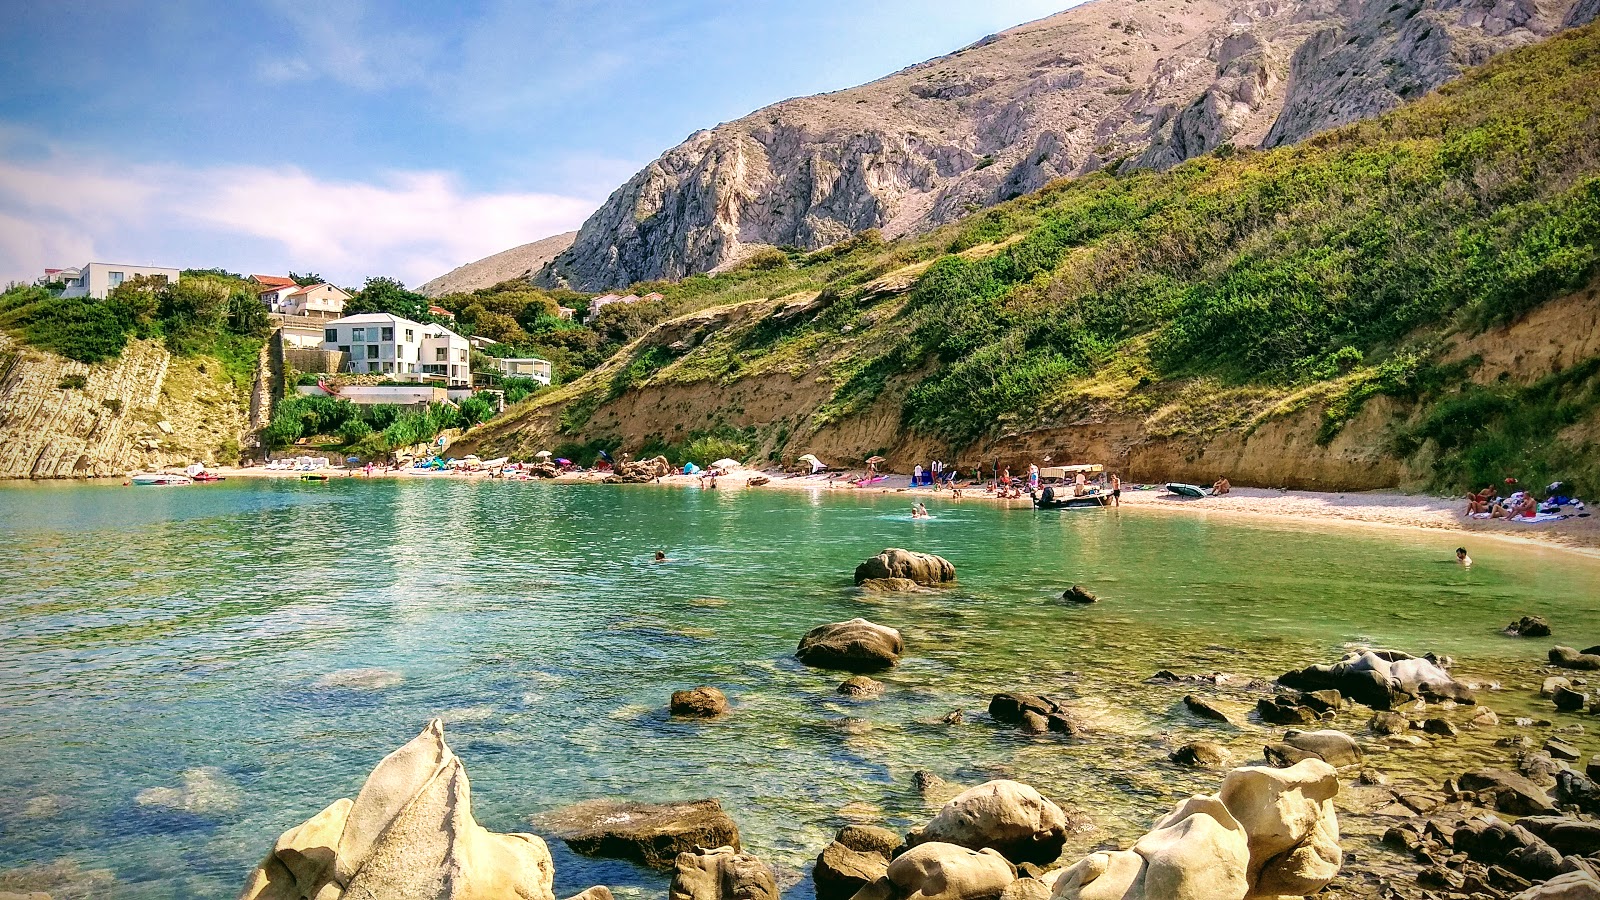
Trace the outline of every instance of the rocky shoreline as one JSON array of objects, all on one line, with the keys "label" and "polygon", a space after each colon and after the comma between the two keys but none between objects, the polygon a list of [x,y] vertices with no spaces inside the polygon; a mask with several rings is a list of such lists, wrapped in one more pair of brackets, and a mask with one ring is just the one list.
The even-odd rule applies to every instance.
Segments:
[{"label": "rocky shoreline", "polygon": [[[1093,840],[1092,815],[1035,791],[1022,772],[965,788],[919,772],[918,789],[943,804],[930,819],[901,833],[873,825],[847,824],[819,851],[810,876],[818,900],[1074,900],[1184,898],[1215,900],[1295,896],[1401,898],[1491,897],[1542,900],[1600,899],[1600,756],[1585,728],[1599,712],[1600,646],[1580,650],[1556,644],[1535,677],[1549,718],[1503,715],[1488,704],[1505,686],[1460,676],[1453,659],[1375,649],[1272,676],[1159,671],[1147,683],[1171,692],[1201,734],[1269,734],[1258,759],[1236,759],[1219,741],[1192,740],[1171,751],[1173,764],[1218,771],[1217,791],[1184,799],[1133,841]],[[280,837],[241,895],[246,900],[400,897],[554,899],[550,851],[536,834],[490,834],[473,821],[464,767],[445,745],[438,721],[378,765],[354,801],[341,800]],[[536,817],[533,828],[586,855],[625,859],[669,875],[671,900],[774,900],[797,882],[763,861],[716,798],[666,805],[588,801]],[[839,693],[870,704],[884,686],[863,673],[893,668],[914,648],[895,629],[860,618],[819,625],[800,637],[794,656],[808,667],[847,675]],[[1070,742],[1094,730],[1093,717],[1070,698],[1014,689],[993,694],[977,724]],[[954,567],[940,557],[892,548],[862,562],[854,578],[864,592],[894,580],[933,592],[957,578]],[[673,693],[671,714],[714,722],[738,711],[718,687],[705,685]],[[1507,627],[1508,640],[1546,640],[1549,624],[1526,616]],[[1472,736],[1483,751],[1457,754],[1451,748]],[[586,900],[607,900],[610,891],[598,885],[578,895]],[[948,728],[964,721],[959,710],[942,722]]]}]

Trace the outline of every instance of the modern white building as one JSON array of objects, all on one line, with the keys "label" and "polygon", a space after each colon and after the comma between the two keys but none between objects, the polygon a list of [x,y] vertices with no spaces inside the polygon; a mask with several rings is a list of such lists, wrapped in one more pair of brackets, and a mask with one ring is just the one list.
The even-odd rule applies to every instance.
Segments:
[{"label": "modern white building", "polygon": [[471,387],[470,346],[465,338],[439,325],[423,325],[393,314],[381,313],[365,313],[337,319],[326,324],[322,348],[349,354],[348,371],[359,374],[383,374],[397,381],[444,380],[450,387]]},{"label": "modern white building", "polygon": [[552,383],[552,367],[549,361],[538,358],[494,358],[494,363],[506,377],[527,378],[538,381],[547,386]]},{"label": "modern white building", "polygon": [[161,279],[170,284],[179,281],[180,271],[176,268],[92,262],[77,268],[45,269],[46,280],[63,282],[65,286],[61,296],[68,297],[88,296],[97,299],[104,299],[110,290],[137,276],[149,276]]}]

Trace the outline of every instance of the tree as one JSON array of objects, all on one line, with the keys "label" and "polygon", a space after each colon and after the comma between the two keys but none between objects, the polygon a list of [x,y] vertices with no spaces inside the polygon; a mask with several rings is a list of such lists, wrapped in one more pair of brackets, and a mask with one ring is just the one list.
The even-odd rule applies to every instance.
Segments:
[{"label": "tree", "polygon": [[519,344],[528,341],[528,333],[510,316],[502,313],[485,311],[478,314],[474,323],[477,335],[506,344]]},{"label": "tree", "polygon": [[298,274],[292,271],[287,276],[299,286],[308,286],[323,283],[324,280],[320,274],[313,273]]},{"label": "tree", "polygon": [[363,288],[355,294],[346,305],[345,314],[372,313],[388,313],[416,321],[432,321],[433,317],[429,313],[429,300],[421,294],[408,290],[402,282],[396,279],[380,276],[366,278]]},{"label": "tree", "polygon": [[125,312],[129,321],[138,326],[147,325],[154,320],[161,308],[168,286],[166,278],[135,274],[107,292],[106,302],[115,305]]},{"label": "tree", "polygon": [[272,327],[265,304],[249,291],[235,290],[230,295],[228,303],[228,317],[227,326],[229,331],[247,337],[266,337],[271,333]]}]

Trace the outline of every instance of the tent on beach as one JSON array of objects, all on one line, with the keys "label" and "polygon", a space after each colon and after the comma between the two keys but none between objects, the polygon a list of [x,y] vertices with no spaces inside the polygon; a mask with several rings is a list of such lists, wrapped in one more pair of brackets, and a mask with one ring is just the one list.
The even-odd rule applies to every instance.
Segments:
[{"label": "tent on beach", "polygon": [[819,473],[829,467],[814,455],[809,453],[799,457],[798,461],[806,463],[811,467],[812,474]]}]

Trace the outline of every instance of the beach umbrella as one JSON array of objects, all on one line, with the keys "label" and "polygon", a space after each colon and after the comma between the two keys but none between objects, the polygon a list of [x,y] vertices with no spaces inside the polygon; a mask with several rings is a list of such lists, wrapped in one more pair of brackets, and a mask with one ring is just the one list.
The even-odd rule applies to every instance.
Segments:
[{"label": "beach umbrella", "polygon": [[571,460],[564,458],[557,458],[555,461],[558,465],[563,466],[571,466],[572,464]]},{"label": "beach umbrella", "polygon": [[543,458],[548,458],[553,455],[551,451],[546,450],[542,450],[535,454],[536,457]]},{"label": "beach umbrella", "polygon": [[821,461],[813,454],[808,453],[797,458],[801,461],[810,462],[821,464]]},{"label": "beach umbrella", "polygon": [[723,458],[713,463],[711,468],[738,468],[741,464],[736,460],[729,458]]},{"label": "beach umbrella", "polygon": [[875,465],[886,462],[886,458],[875,455],[865,460],[866,463]]}]

